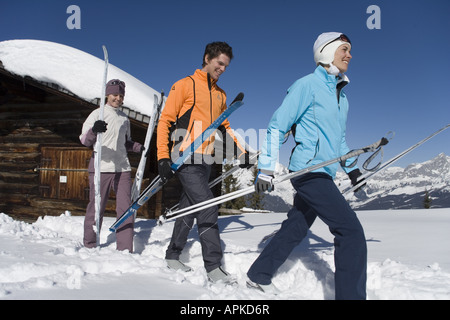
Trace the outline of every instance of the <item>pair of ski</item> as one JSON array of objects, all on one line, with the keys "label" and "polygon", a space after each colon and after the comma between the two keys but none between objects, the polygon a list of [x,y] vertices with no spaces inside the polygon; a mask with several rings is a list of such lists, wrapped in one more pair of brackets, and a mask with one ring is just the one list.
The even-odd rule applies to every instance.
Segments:
[{"label": "pair of ski", "polygon": [[134,182],[132,186],[131,196],[131,200],[134,201],[136,200],[140,193],[146,165],[148,153],[152,137],[160,115],[164,100],[164,93],[162,90],[160,100],[156,94],[154,96],[154,110],[153,114],[150,118],[148,126],[145,140],[144,145],[144,150],[141,157],[135,176]]},{"label": "pair of ski", "polygon": [[[174,172],[178,170],[211,135],[214,134],[221,124],[235,111],[243,105],[244,94],[240,92],[227,109],[214,121],[208,127],[199,137],[194,140],[188,148],[181,153],[178,159],[174,161],[171,167]],[[143,205],[155,194],[163,188],[164,183],[158,175],[124,213],[116,221],[109,229],[110,231],[114,232],[131,216],[136,214],[138,209]]]},{"label": "pair of ski", "polygon": [[[100,244],[100,226],[101,196],[100,191],[101,169],[102,147],[102,133],[98,133],[96,142],[94,146],[94,178],[95,200],[95,220],[96,243],[98,247]],[[106,47],[102,45],[104,56],[104,70],[101,94],[100,111],[99,120],[104,121],[104,112],[106,93],[106,87],[108,70],[109,62],[108,53]]]},{"label": "pair of ski", "polygon": [[[299,171],[277,177],[273,182],[275,184],[282,182],[329,165],[338,162],[345,162],[345,160],[356,157],[364,153],[373,152],[373,153],[366,161],[363,166],[368,171],[360,177],[357,183],[353,186],[343,190],[342,193],[345,195],[361,187],[368,179],[377,174],[391,165],[407,154],[412,151],[438,134],[450,127],[450,124],[448,124],[392,158],[381,165],[381,160],[377,165],[370,169],[368,167],[369,164],[379,152],[382,152],[382,146],[386,145],[392,139],[383,138],[371,145],[364,148],[352,151],[345,155],[304,169]],[[247,195],[255,191],[253,186],[243,189],[197,204],[191,206],[177,211],[170,211],[160,217],[158,222],[160,225],[169,220],[176,219],[219,204]]]},{"label": "pair of ski", "polygon": [[[330,165],[338,162],[345,163],[347,159],[357,158],[362,154],[372,152],[374,156],[379,153],[384,145],[388,144],[389,140],[384,137],[378,141],[370,145],[360,149],[354,150],[342,156],[308,167],[302,170],[293,172],[279,176],[273,179],[272,183],[275,185],[277,184],[305,174]],[[169,220],[180,218],[205,209],[255,192],[255,186],[249,186],[249,187],[226,194],[173,212],[169,212],[159,217],[158,224],[161,225]],[[374,157],[370,157],[365,164],[366,167]],[[375,168],[379,167],[379,163]],[[355,159],[354,163],[356,163]]]}]

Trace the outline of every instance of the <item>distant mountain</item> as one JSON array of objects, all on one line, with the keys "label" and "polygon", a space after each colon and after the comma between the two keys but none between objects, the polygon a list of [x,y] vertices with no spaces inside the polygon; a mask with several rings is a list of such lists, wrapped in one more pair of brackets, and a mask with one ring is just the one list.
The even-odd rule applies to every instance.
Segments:
[{"label": "distant mountain", "polygon": [[[427,191],[431,199],[431,207],[435,208],[450,207],[450,157],[442,153],[433,159],[422,163],[414,164],[410,165],[404,169],[399,167],[390,167],[369,179],[365,188],[364,193],[358,193],[350,196],[348,199],[353,208],[359,210],[388,209],[415,209],[424,208],[424,199]],[[336,181],[337,184],[344,184],[344,174],[341,173]]]},{"label": "distant mountain", "polygon": [[[433,159],[422,163],[412,164],[405,168],[397,167],[390,167],[376,174],[368,180],[363,190],[355,194],[351,193],[346,197],[352,207],[356,210],[416,209],[424,208],[425,193],[428,192],[431,199],[431,208],[450,208],[450,157],[442,153]],[[277,185],[274,192],[266,193],[263,201],[265,210],[283,212],[289,210],[292,205],[295,192],[289,181]],[[251,172],[241,169],[235,174],[242,188],[249,186],[253,178]],[[350,182],[346,174],[340,170],[337,175],[335,182],[341,190],[349,186]],[[279,164],[276,171],[277,174],[287,173],[288,169]]]}]

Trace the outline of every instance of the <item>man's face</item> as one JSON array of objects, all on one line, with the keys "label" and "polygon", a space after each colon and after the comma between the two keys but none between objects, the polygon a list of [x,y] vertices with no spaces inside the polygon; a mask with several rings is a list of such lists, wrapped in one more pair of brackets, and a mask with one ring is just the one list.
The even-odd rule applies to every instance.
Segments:
[{"label": "man's face", "polygon": [[226,55],[221,53],[218,57],[211,59],[207,56],[205,58],[206,65],[202,70],[208,73],[209,73],[212,78],[213,79],[217,81],[219,78],[221,74],[225,72],[230,63],[230,58]]}]

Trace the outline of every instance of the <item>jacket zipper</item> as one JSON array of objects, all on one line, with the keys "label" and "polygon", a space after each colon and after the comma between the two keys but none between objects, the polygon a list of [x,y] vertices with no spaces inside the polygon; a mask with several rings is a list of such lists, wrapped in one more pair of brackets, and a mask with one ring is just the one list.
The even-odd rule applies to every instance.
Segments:
[{"label": "jacket zipper", "polygon": [[207,77],[208,87],[210,95],[210,123],[214,122],[213,121],[213,117],[212,102],[212,90],[211,77],[209,73],[208,72]]}]

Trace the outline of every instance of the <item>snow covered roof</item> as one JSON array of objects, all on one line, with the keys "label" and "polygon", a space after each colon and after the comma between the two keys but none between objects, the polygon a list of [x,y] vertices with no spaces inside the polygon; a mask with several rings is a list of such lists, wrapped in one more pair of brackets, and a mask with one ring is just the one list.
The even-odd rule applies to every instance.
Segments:
[{"label": "snow covered roof", "polygon": [[[101,95],[104,67],[104,61],[92,55],[77,49],[64,45],[52,42],[36,40],[12,40],[0,42],[0,59],[4,69],[11,73],[24,77],[28,76],[40,82],[54,84],[84,100],[94,103]],[[151,116],[154,106],[154,95],[160,98],[160,93],[124,71],[110,64],[108,71],[108,79],[120,79],[126,83],[126,93],[124,107],[130,109],[132,113]],[[132,116],[142,121],[142,117]],[[98,51],[102,52],[100,47]]]}]

